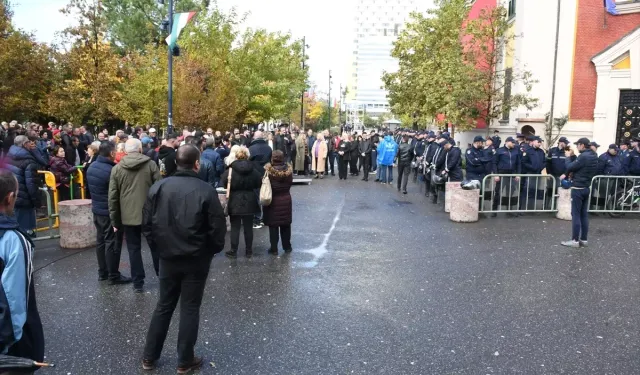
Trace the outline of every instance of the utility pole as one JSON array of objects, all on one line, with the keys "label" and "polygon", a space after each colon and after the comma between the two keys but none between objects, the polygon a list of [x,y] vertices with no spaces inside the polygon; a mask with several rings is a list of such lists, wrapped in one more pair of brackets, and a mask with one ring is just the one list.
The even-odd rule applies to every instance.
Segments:
[{"label": "utility pole", "polygon": [[[305,81],[305,87],[302,92],[301,97],[301,125],[303,131],[305,127],[304,103],[304,96],[306,89],[306,79]],[[306,48],[308,47],[306,44],[306,37],[307,36],[303,37],[302,56],[302,68],[303,72],[305,71],[306,53]]]},{"label": "utility pole", "polygon": [[554,109],[556,90],[557,68],[558,53],[559,41],[559,31],[560,25],[561,7],[560,0],[558,0],[557,3],[556,36],[555,34],[555,46],[553,67],[552,86],[551,103],[549,117],[549,123],[545,126],[549,128],[545,135],[550,138],[546,140],[548,147],[552,146],[551,144],[553,136],[554,120]]},{"label": "utility pole", "polygon": [[[168,117],[167,134],[173,133],[172,109],[173,103],[172,80],[173,51],[173,47],[169,45],[168,48]],[[169,11],[168,15],[169,27],[169,33],[173,28],[173,20],[174,16],[173,11],[173,0],[169,0]]]},{"label": "utility pole", "polygon": [[339,124],[343,123],[342,122],[342,88],[342,84],[340,84],[340,87],[339,96],[341,99],[340,105],[339,108]]},{"label": "utility pole", "polygon": [[328,119],[328,123],[329,125],[328,127],[330,130],[331,126],[331,85],[332,83],[331,78],[332,80],[331,70],[329,70],[329,82],[328,101],[328,115],[329,115]]}]

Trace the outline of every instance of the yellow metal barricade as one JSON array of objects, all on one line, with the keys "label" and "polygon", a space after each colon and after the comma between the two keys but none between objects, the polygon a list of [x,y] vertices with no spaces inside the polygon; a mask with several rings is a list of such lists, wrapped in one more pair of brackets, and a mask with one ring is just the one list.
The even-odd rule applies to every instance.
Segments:
[{"label": "yellow metal barricade", "polygon": [[[47,198],[47,217],[39,220],[40,221],[46,220],[50,223],[48,227],[40,228],[35,229],[38,232],[49,230],[50,232],[50,236],[42,238],[38,237],[37,239],[42,239],[53,238],[55,237],[51,231],[59,227],[58,210],[58,199],[59,201],[58,190],[56,184],[55,176],[52,172],[46,171],[38,171],[38,173],[44,176],[45,187],[41,188],[41,189],[45,194]],[[51,191],[54,194],[50,194]]]}]

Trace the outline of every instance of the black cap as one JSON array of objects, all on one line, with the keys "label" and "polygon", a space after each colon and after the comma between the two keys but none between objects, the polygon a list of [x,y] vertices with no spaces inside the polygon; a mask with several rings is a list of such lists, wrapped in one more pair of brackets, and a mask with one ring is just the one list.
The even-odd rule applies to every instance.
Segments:
[{"label": "black cap", "polygon": [[512,137],[507,137],[505,141],[506,142],[514,142],[514,143],[516,142],[514,138]]},{"label": "black cap", "polygon": [[593,146],[597,148],[601,146],[595,141],[594,141],[590,143],[590,146]]},{"label": "black cap", "polygon": [[608,148],[609,149],[616,149],[618,148],[617,145],[613,144],[610,144]]},{"label": "black cap", "polygon": [[562,142],[563,143],[568,144],[570,143],[566,137],[560,137],[560,140],[559,138],[558,142]]},{"label": "black cap", "polygon": [[534,140],[537,140],[539,142],[544,142],[544,141],[541,137],[537,136],[536,136]]},{"label": "black cap", "polygon": [[485,139],[481,136],[477,135],[479,136],[475,136],[473,140],[474,144],[476,142],[485,142]]},{"label": "black cap", "polygon": [[532,141],[536,140],[536,136],[530,135],[526,137],[526,141]]},{"label": "black cap", "polygon": [[520,133],[516,133],[516,138],[525,138],[525,137],[524,135]]},{"label": "black cap", "polygon": [[584,138],[581,138],[573,144],[579,145],[580,144],[581,144],[588,147],[588,145],[589,147],[591,142],[590,141],[588,138],[582,137]]}]

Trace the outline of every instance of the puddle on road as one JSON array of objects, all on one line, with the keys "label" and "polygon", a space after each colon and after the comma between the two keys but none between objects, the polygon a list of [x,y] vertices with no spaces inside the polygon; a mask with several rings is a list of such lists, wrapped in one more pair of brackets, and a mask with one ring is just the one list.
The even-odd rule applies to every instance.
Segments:
[{"label": "puddle on road", "polygon": [[318,265],[319,260],[327,253],[327,245],[331,235],[335,229],[337,224],[340,219],[345,202],[344,198],[339,206],[330,228],[328,232],[324,236],[322,243],[318,247],[311,249],[300,251],[303,253],[311,254],[314,258],[313,260],[307,262],[303,262],[302,266],[306,268],[312,268]]}]

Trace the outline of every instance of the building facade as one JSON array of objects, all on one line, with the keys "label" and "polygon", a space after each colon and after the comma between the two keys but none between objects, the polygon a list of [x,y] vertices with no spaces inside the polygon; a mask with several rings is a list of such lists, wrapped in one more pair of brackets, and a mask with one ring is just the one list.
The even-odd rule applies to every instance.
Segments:
[{"label": "building facade", "polygon": [[425,11],[433,3],[429,0],[356,0],[356,12],[354,16],[354,24],[353,55],[349,64],[348,91],[346,101],[351,108],[359,108],[374,117],[389,112],[390,108],[382,77],[383,72],[393,72],[397,70],[398,66],[397,60],[391,57],[391,52],[394,42],[408,20],[411,12],[416,11]]},{"label": "building facade", "polygon": [[[538,106],[530,111],[523,108],[515,109],[501,120],[490,124],[489,131],[498,130],[506,135],[517,133],[535,134],[545,138],[545,114],[550,112],[552,96],[554,99],[554,118],[568,116],[568,121],[560,133],[572,140],[585,136],[595,140],[602,145],[623,141],[640,132],[640,0],[618,0],[616,6],[617,15],[608,14],[601,0],[538,0],[534,1],[514,0],[476,0],[472,7],[471,16],[479,14],[480,7],[490,7],[500,3],[508,9],[512,30],[518,37],[513,46],[513,55],[505,59],[505,66],[517,70],[529,70],[537,81],[529,95],[539,99]],[[511,94],[522,93],[526,90],[520,83],[515,82],[510,86]],[[557,55],[556,50],[556,23],[558,6],[560,6],[560,18]],[[477,134],[485,134],[485,128],[460,135],[465,140]],[[553,72],[556,55],[558,60],[555,78]]]}]

